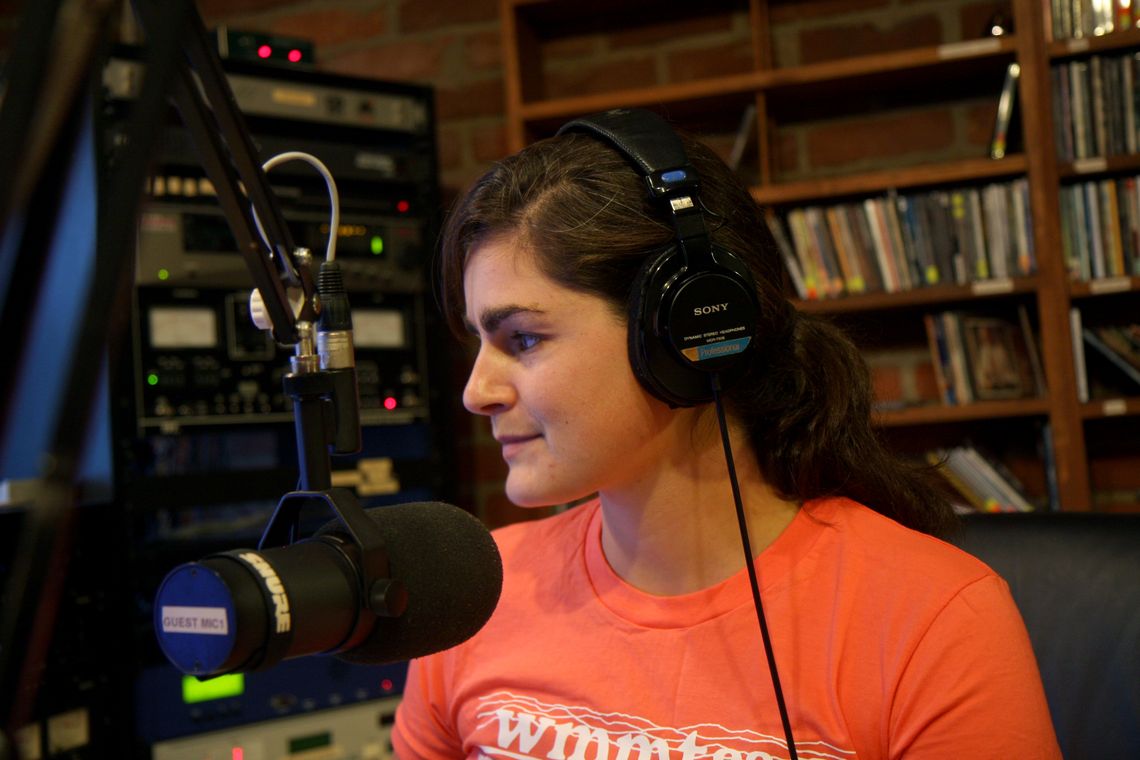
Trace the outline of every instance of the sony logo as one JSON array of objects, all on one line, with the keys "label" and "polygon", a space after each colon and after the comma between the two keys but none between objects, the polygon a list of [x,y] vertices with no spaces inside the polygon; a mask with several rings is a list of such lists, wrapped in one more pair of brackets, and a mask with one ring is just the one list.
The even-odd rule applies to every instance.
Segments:
[{"label": "sony logo", "polygon": [[719,312],[726,311],[729,304],[725,303],[693,308],[693,312],[695,316],[704,315]]},{"label": "sony logo", "polygon": [[258,554],[251,552],[244,552],[239,556],[255,569],[263,579],[273,601],[277,633],[285,633],[290,631],[291,625],[291,618],[288,601],[282,582],[273,567]]}]

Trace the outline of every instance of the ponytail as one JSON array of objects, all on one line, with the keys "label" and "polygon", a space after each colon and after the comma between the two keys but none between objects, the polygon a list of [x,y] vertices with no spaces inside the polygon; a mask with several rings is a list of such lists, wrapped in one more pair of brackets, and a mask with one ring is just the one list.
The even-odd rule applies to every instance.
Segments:
[{"label": "ponytail", "polygon": [[955,523],[953,511],[937,487],[933,469],[924,464],[911,464],[887,449],[871,424],[872,392],[869,371],[858,349],[840,330],[821,317],[800,312],[793,317],[783,347],[775,347],[754,363],[750,378],[745,378],[729,396],[733,411],[746,424],[764,476],[783,497],[801,501],[838,494],[860,502],[909,527],[935,535],[947,533]]}]

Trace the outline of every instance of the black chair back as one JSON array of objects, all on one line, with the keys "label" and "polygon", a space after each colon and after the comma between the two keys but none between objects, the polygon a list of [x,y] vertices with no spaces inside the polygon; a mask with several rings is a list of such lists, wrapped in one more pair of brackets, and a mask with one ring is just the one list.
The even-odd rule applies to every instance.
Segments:
[{"label": "black chair back", "polygon": [[1061,748],[1067,760],[1087,758],[1140,758],[1140,514],[1037,513],[969,516],[951,541],[986,562],[1008,582],[1032,641]]}]

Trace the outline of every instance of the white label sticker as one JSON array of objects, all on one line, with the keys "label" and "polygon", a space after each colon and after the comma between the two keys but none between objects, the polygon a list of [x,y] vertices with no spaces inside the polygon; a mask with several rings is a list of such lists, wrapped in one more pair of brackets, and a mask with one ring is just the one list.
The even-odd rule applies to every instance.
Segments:
[{"label": "white label sticker", "polygon": [[996,279],[977,281],[971,284],[971,292],[975,295],[986,295],[1012,292],[1014,288],[1014,283],[1012,279],[1008,278],[996,278]]},{"label": "white label sticker", "polygon": [[1000,50],[1001,42],[997,37],[986,38],[943,44],[937,47],[937,56],[942,60],[991,53]]},{"label": "white label sticker", "polygon": [[203,607],[162,606],[162,629],[164,633],[188,633],[214,635],[228,635],[228,619],[225,608]]},{"label": "white label sticker", "polygon": [[1106,159],[1102,157],[1095,157],[1091,158],[1075,159],[1072,164],[1073,170],[1078,173],[1102,172],[1106,170],[1108,165]]},{"label": "white label sticker", "polygon": [[1091,293],[1096,294],[1122,292],[1130,290],[1132,286],[1132,281],[1130,277],[1124,276],[1093,280],[1089,282],[1089,289]]},{"label": "white label sticker", "polygon": [[1121,398],[1105,400],[1102,405],[1102,413],[1106,416],[1113,416],[1122,415],[1127,413],[1127,401]]}]

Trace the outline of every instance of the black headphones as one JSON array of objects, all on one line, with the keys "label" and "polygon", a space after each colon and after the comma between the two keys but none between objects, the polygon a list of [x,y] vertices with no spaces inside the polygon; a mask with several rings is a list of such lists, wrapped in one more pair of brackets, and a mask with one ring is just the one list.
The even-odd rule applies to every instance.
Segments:
[{"label": "black headphones", "polygon": [[573,120],[560,127],[558,134],[579,130],[603,139],[623,154],[645,179],[650,198],[668,211],[676,233],[676,241],[648,256],[632,286],[629,307],[629,356],[635,375],[646,390],[673,407],[693,406],[713,400],[714,373],[725,387],[744,369],[746,355],[754,348],[758,307],[755,284],[748,268],[737,255],[712,245],[697,194],[698,176],[688,162],[681,141],[671,127],[657,114],[643,109],[618,109]]}]

